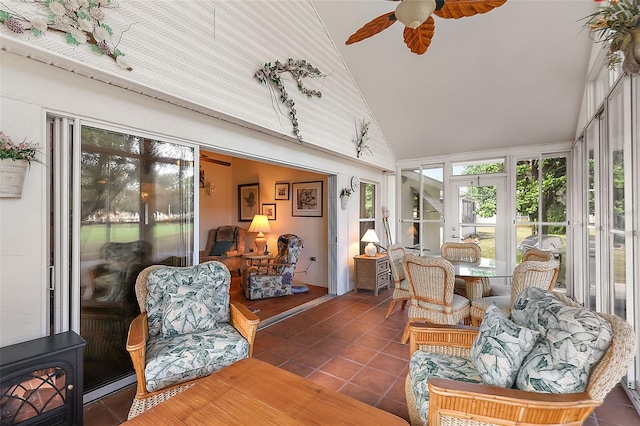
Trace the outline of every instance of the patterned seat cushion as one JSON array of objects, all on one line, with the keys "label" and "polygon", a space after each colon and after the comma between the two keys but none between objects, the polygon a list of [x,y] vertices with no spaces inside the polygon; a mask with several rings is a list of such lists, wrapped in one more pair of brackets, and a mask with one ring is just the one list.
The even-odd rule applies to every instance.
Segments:
[{"label": "patterned seat cushion", "polygon": [[552,292],[532,287],[526,289],[516,298],[510,317],[518,325],[540,331],[540,338],[530,353],[524,360],[516,380],[516,387],[522,390],[553,393],[572,393],[583,392],[586,387],[591,366],[600,360],[612,339],[611,325],[595,313],[585,308],[568,306],[556,299]]},{"label": "patterned seat cushion", "polygon": [[482,378],[471,361],[463,358],[430,353],[420,350],[416,350],[411,357],[409,367],[409,374],[410,374],[417,405],[423,424],[427,425],[427,421],[429,406],[429,399],[428,380],[431,378],[443,378],[474,383],[482,383]]},{"label": "patterned seat cushion", "polygon": [[516,376],[524,358],[533,348],[540,333],[518,325],[506,318],[501,309],[494,305],[490,305],[486,310],[480,326],[478,335],[475,340],[470,351],[470,359],[480,374],[484,383],[495,386],[510,388],[516,380]]},{"label": "patterned seat cushion", "polygon": [[[150,336],[156,336],[162,334],[167,336],[204,330],[213,326],[217,323],[226,323],[230,321],[229,304],[229,298],[230,274],[227,268],[221,263],[213,261],[190,267],[163,267],[155,269],[149,274],[147,285],[149,291],[146,302]],[[205,314],[209,316],[202,317]]]},{"label": "patterned seat cushion", "polygon": [[205,376],[242,359],[247,358],[249,353],[249,344],[232,325],[227,323],[218,323],[214,329],[205,332],[180,335],[169,338],[165,338],[160,335],[149,338],[146,357],[148,361],[145,367],[146,384],[148,391],[153,391],[175,384]]}]

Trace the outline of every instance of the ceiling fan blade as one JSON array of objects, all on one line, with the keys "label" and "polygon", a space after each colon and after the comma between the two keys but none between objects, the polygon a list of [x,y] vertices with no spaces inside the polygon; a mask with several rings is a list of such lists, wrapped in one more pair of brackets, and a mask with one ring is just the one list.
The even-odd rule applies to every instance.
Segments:
[{"label": "ceiling fan blade", "polygon": [[508,0],[445,0],[444,6],[433,13],[442,18],[450,18],[457,19],[463,17],[473,16],[477,14],[483,14],[503,5]]},{"label": "ceiling fan blade", "polygon": [[429,18],[421,25],[415,29],[405,27],[403,35],[404,35],[404,41],[413,53],[420,55],[425,53],[430,45],[435,29],[435,23],[433,17],[429,15]]},{"label": "ceiling fan blade", "polygon": [[390,12],[374,19],[366,24],[349,37],[345,44],[349,45],[363,40],[372,36],[382,31],[390,26],[396,22],[395,12]]},{"label": "ceiling fan blade", "polygon": [[229,162],[215,159],[209,158],[206,156],[202,156],[200,157],[201,161],[203,161],[210,162],[216,164],[226,166],[231,166],[231,163]]}]

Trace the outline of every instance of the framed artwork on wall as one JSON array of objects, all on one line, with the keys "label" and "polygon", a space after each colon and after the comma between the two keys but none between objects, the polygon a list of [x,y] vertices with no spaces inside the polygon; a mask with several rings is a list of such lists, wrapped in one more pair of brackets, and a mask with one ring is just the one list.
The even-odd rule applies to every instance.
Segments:
[{"label": "framed artwork on wall", "polygon": [[275,186],[275,200],[289,200],[290,196],[289,193],[290,187],[289,183],[276,183]]},{"label": "framed artwork on wall", "polygon": [[276,220],[276,204],[262,204],[262,215],[263,215],[267,216],[268,220]]},{"label": "framed artwork on wall", "polygon": [[256,214],[260,214],[259,207],[259,183],[248,184],[238,185],[238,207],[239,221],[251,221]]},{"label": "framed artwork on wall", "polygon": [[322,217],[323,213],[322,207],[323,199],[323,181],[313,181],[311,182],[304,182],[292,183],[292,193],[293,197],[292,208],[292,216]]}]

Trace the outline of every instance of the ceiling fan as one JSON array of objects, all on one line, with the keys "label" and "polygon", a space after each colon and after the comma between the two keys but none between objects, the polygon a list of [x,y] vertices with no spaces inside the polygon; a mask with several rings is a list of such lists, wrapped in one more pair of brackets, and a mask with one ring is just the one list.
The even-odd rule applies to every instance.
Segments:
[{"label": "ceiling fan", "polygon": [[405,26],[404,33],[404,41],[411,51],[419,55],[424,54],[431,43],[435,28],[435,23],[432,14],[448,19],[452,18],[457,19],[463,17],[486,13],[504,4],[508,0],[401,0],[395,11],[384,14],[374,19],[366,24],[349,37],[345,44],[349,45],[361,41],[382,31],[397,21],[401,21]]},{"label": "ceiling fan", "polygon": [[227,166],[231,166],[231,163],[229,162],[211,158],[205,154],[201,153],[200,156],[200,160],[203,161],[209,162],[220,165]]}]

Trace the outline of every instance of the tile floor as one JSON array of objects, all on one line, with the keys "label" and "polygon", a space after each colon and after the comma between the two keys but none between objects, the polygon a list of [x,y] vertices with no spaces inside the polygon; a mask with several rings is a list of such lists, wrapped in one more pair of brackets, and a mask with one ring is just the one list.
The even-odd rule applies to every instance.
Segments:
[{"label": "tile floor", "polygon": [[[320,384],[397,415],[408,420],[404,391],[404,381],[407,371],[409,353],[408,346],[399,343],[400,334],[405,324],[406,311],[396,311],[388,320],[384,319],[390,296],[389,291],[384,291],[376,298],[370,292],[348,293],[259,331],[256,339],[254,356]],[[135,386],[130,386],[121,391],[84,407],[85,425],[111,426],[121,424],[126,418],[131,401],[135,393]],[[628,426],[640,424],[640,418],[621,386],[617,386],[609,395],[602,406],[598,408],[584,425],[590,426]]]}]

